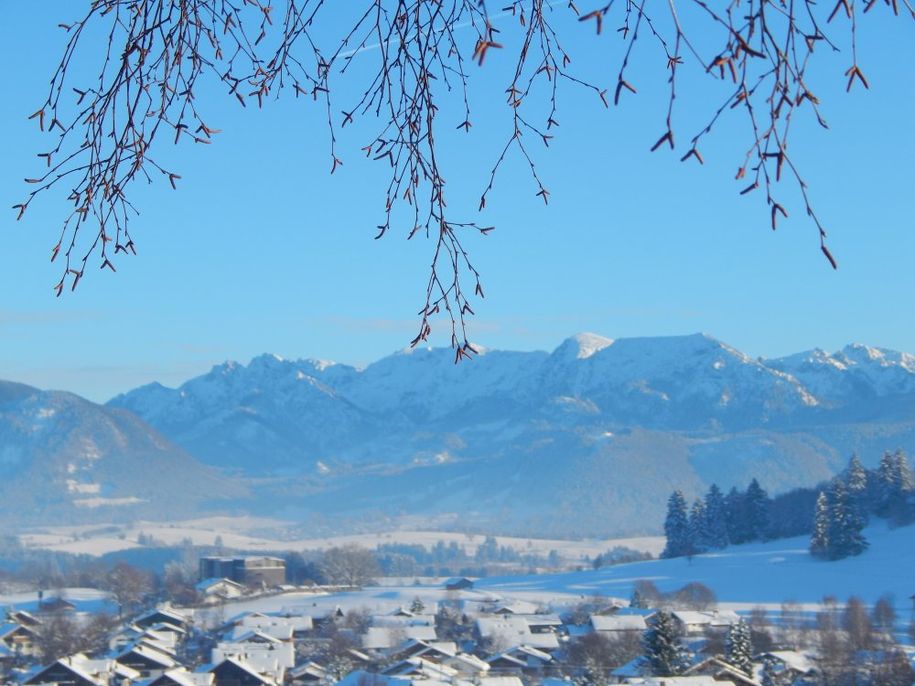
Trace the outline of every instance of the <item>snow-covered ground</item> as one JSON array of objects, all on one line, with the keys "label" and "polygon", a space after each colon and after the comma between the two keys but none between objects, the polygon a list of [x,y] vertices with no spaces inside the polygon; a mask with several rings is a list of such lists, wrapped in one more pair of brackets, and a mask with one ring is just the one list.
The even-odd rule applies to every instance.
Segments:
[{"label": "snow-covered ground", "polygon": [[528,576],[495,577],[478,580],[472,591],[447,592],[441,583],[414,585],[370,587],[356,592],[330,594],[292,593],[229,604],[221,612],[230,615],[245,611],[300,611],[307,614],[321,614],[339,605],[342,609],[364,608],[374,611],[383,611],[409,604],[415,596],[428,604],[457,596],[464,600],[521,599],[556,608],[569,605],[596,594],[628,598],[636,581],[649,578],[662,590],[674,590],[693,580],[709,586],[717,595],[723,608],[747,611],[759,605],[777,611],[784,601],[795,601],[808,610],[814,610],[825,596],[833,596],[841,603],[854,594],[870,604],[887,592],[894,597],[896,609],[901,617],[908,617],[912,606],[911,596],[915,590],[915,526],[892,530],[879,523],[865,530],[871,548],[860,556],[833,562],[815,560],[807,553],[807,537],[731,547],[723,551],[687,559],[656,560],[620,565],[599,570]]},{"label": "snow-covered ground", "polygon": [[[59,596],[73,604],[77,612],[95,613],[104,612],[117,614],[117,605],[107,592],[90,588],[63,588],[65,589],[44,590],[44,597],[45,601]],[[37,591],[24,591],[21,592],[0,593],[0,607],[7,608],[15,608],[35,613],[38,609],[39,603]]]},{"label": "snow-covered ground", "polygon": [[[399,531],[359,534],[321,538],[304,538],[294,535],[296,528],[293,523],[257,517],[211,517],[170,523],[140,521],[129,525],[101,525],[49,527],[19,535],[22,544],[29,547],[79,554],[99,555],[137,547],[141,533],[167,545],[178,545],[188,539],[195,545],[213,545],[218,536],[226,548],[250,551],[300,551],[308,549],[321,549],[351,543],[373,549],[380,544],[417,544],[431,547],[439,541],[449,544],[454,541],[471,555],[484,540],[484,535],[429,531]],[[497,543],[519,551],[546,556],[554,549],[566,560],[582,560],[585,556],[592,558],[616,546],[623,546],[657,555],[664,547],[663,537],[648,537],[578,541],[497,536]]]}]

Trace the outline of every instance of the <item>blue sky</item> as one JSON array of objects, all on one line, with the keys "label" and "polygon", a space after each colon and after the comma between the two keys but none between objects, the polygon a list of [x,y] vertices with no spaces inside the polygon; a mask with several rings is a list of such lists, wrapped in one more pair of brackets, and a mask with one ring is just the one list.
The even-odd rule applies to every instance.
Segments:
[{"label": "blue sky", "polygon": [[[471,326],[471,338],[491,348],[551,349],[569,334],[588,330],[612,337],[708,332],[752,355],[775,356],[817,346],[832,350],[854,340],[915,352],[911,307],[915,284],[915,196],[910,165],[915,156],[914,26],[905,19],[891,21],[882,5],[860,23],[859,55],[872,89],[844,92],[848,55],[826,56],[818,93],[831,129],[825,133],[801,118],[791,150],[802,163],[841,270],[833,272],[819,253],[815,232],[795,202],[789,219],[773,234],[762,197],[739,197],[732,176],[740,160],[733,136],[744,134],[739,120],[727,124],[705,153],[706,165],[680,164],[679,153],[647,151],[663,130],[664,84],[646,49],[632,67],[639,93],[607,111],[592,94],[568,90],[560,104],[557,137],[538,157],[551,200],[545,208],[519,159],[510,160],[480,216],[475,205],[511,116],[502,96],[511,66],[509,50],[491,52],[483,69],[474,68],[476,112],[472,134],[449,134],[441,140],[454,216],[498,226],[490,236],[468,240],[487,293]],[[65,205],[50,195],[18,224],[12,211],[1,213],[3,267],[0,271],[0,378],[75,391],[99,401],[152,379],[173,385],[226,359],[245,360],[266,350],[288,357],[319,357],[362,365],[406,345],[415,333],[432,243],[405,240],[406,230],[372,241],[383,207],[383,169],[360,158],[368,128],[342,137],[343,166],[331,178],[320,108],[291,99],[244,111],[218,89],[204,104],[208,123],[223,130],[212,146],[180,146],[166,153],[182,177],[177,193],[162,183],[136,190],[141,215],[132,224],[140,256],[117,262],[117,275],[92,269],[75,294],[53,297],[59,268],[48,261]],[[56,23],[73,18],[67,0],[46,0],[39,14],[31,3],[0,3],[0,53],[10,69],[0,106],[5,150],[0,162],[0,191],[8,208],[27,192],[22,180],[40,170],[36,154],[47,146],[26,117],[38,107],[64,38]],[[592,27],[569,24],[571,54],[584,73],[612,87],[619,53],[614,32],[595,37]],[[682,99],[682,139],[711,110],[710,87],[700,86]],[[447,346],[446,326],[438,326],[431,343]],[[342,99],[356,90],[342,84]]]}]

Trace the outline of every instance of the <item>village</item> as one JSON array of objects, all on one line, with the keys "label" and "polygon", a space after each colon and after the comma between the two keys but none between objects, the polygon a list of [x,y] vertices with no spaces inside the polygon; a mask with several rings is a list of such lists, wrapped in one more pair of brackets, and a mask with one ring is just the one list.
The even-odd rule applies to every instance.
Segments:
[{"label": "village", "polygon": [[521,591],[500,593],[478,588],[473,578],[415,579],[409,584],[386,580],[372,587],[298,587],[286,584],[284,562],[280,557],[201,557],[196,602],[190,607],[161,602],[99,622],[98,606],[59,594],[9,608],[0,630],[0,657],[5,683],[27,686],[291,686],[322,685],[509,686],[591,684],[626,684],[652,686],[778,686],[851,683],[902,686],[912,683],[912,649],[898,644],[897,620],[891,604],[878,601],[871,610],[853,598],[842,604],[828,599],[814,613],[790,604],[770,614],[760,607],[746,614],[718,607],[712,590],[693,582],[674,592],[661,593],[650,580],[637,581],[630,598],[591,596],[548,602]]}]

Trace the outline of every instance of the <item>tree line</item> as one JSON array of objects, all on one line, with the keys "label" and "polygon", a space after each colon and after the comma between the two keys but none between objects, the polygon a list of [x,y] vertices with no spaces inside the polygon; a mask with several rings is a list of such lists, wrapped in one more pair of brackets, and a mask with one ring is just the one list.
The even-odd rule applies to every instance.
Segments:
[{"label": "tree line", "polygon": [[730,545],[804,535],[811,535],[811,553],[825,559],[838,559],[863,552],[868,546],[862,531],[872,516],[884,518],[896,527],[915,522],[915,489],[910,466],[904,451],[885,452],[877,468],[872,470],[865,468],[856,454],[851,456],[847,468],[829,482],[810,488],[799,488],[771,498],[755,477],[743,492],[734,486],[726,495],[713,483],[704,497],[696,498],[690,506],[681,490],[673,491],[668,500],[664,528],[667,541],[662,557],[668,558],[694,555]]}]

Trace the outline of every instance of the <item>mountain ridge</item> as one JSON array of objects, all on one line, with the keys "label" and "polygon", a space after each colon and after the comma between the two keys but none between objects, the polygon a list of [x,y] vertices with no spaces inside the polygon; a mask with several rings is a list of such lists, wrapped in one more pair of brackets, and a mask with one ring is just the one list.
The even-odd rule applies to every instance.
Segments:
[{"label": "mountain ridge", "polygon": [[[159,447],[173,457],[171,478],[186,488],[187,511],[207,506],[203,493],[241,508],[341,528],[374,526],[417,517],[455,527],[523,534],[604,535],[655,533],[663,518],[663,504],[671,489],[682,488],[693,498],[714,482],[726,490],[756,477],[773,492],[814,484],[841,470],[853,450],[871,465],[885,449],[915,449],[915,358],[907,354],[853,343],[831,354],[815,349],[775,359],[754,358],[707,334],[662,337],[608,338],[591,333],[568,337],[553,352],[481,350],[473,360],[455,366],[451,349],[422,348],[394,353],[362,368],[316,359],[289,360],[265,352],[245,364],[226,361],[172,389],[154,382],[121,394],[93,412],[83,431],[113,422],[132,439],[119,448],[126,463]],[[27,400],[41,392],[11,384],[0,387],[0,438],[5,414],[32,418],[42,403]],[[20,436],[20,451],[46,457],[58,472],[82,453],[79,441],[66,442],[55,454],[35,433],[33,444]],[[103,484],[102,478],[70,485],[60,474],[53,483],[71,511],[86,512],[86,506],[71,503],[80,484]],[[120,498],[141,484],[126,477],[129,488],[109,488],[100,497]],[[9,453],[0,450],[0,471]],[[149,480],[166,490],[168,482]]]}]

